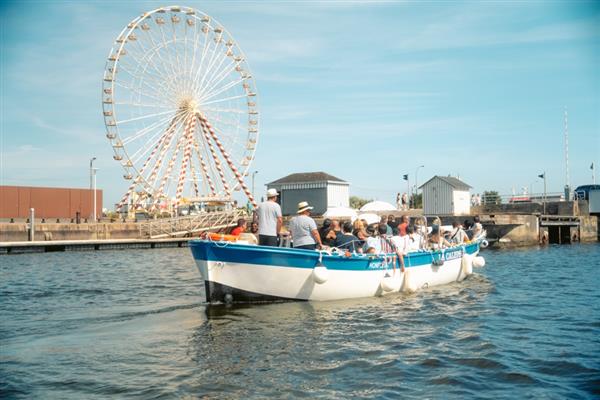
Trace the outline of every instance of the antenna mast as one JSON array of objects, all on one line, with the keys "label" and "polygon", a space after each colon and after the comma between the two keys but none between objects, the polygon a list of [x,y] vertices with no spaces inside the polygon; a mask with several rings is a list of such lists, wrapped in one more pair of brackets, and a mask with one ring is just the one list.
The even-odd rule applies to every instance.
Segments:
[{"label": "antenna mast", "polygon": [[565,190],[565,194],[566,200],[570,200],[570,179],[569,168],[568,145],[568,118],[567,109],[565,105],[564,116],[564,143],[565,161],[566,177]]}]

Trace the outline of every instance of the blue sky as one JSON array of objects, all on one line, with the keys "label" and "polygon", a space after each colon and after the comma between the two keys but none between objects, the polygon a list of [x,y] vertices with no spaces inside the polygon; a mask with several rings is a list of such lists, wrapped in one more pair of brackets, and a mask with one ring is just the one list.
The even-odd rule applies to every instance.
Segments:
[{"label": "blue sky", "polygon": [[[536,175],[546,170],[549,191],[561,191],[565,181],[563,109],[568,107],[571,186],[591,183],[590,163],[600,164],[600,3],[579,1],[519,2],[316,2],[190,1],[185,4],[213,16],[227,28],[245,52],[257,83],[261,116],[261,134],[255,162],[257,194],[265,183],[294,172],[323,170],[351,182],[351,194],[393,202],[396,192],[407,190],[401,175],[409,172],[412,182],[418,165],[420,184],[435,174],[459,176],[477,191],[494,190],[507,194],[526,185],[539,193],[544,187]],[[116,203],[128,186],[106,140],[100,101],[101,82],[106,57],[117,34],[136,15],[168,3],[100,1],[5,2],[1,3],[1,185],[87,187],[89,157],[98,157],[98,187],[105,189],[105,205]]]}]

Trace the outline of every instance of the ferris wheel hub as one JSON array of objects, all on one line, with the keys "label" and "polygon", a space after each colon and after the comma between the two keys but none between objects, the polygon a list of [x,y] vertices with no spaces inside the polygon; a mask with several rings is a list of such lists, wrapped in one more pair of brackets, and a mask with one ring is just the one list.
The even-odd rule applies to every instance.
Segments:
[{"label": "ferris wheel hub", "polygon": [[199,111],[198,108],[198,102],[192,97],[187,97],[182,99],[179,103],[179,109],[186,112],[191,114],[195,114]]}]

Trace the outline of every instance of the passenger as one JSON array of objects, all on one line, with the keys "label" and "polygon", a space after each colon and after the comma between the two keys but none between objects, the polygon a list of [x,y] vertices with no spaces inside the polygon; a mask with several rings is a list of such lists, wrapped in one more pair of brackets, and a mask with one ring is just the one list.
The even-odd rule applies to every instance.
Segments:
[{"label": "passenger", "polygon": [[482,223],[481,225],[479,216],[475,216],[474,219],[474,223],[472,227],[472,240],[474,240],[478,238],[482,233],[483,232]]},{"label": "passenger", "polygon": [[251,225],[250,233],[255,234],[253,235],[258,235],[258,229],[259,231],[258,223],[256,222],[252,222]]},{"label": "passenger", "polygon": [[367,254],[377,254],[377,252],[375,248],[373,247],[368,247],[366,251],[364,252]]},{"label": "passenger", "polygon": [[362,247],[364,245],[368,235],[366,231],[365,226],[362,221],[357,219],[354,222],[352,234],[357,237],[359,241],[359,245]]},{"label": "passenger", "polygon": [[[383,254],[387,255],[392,254],[396,254],[398,257],[402,273],[405,270],[404,265],[404,261],[403,254],[401,250],[397,249],[391,238],[386,236],[387,226],[381,224],[378,228],[379,236],[375,237],[370,237],[367,241],[367,250],[371,247],[375,248],[377,254]],[[395,271],[395,264],[394,269]]]},{"label": "passenger", "polygon": [[398,235],[392,236],[391,239],[395,246],[398,251],[404,255],[408,254],[408,244],[409,236],[406,234],[402,234],[402,230],[399,230]]},{"label": "passenger", "polygon": [[323,221],[323,224],[319,230],[319,233],[321,238],[325,238],[331,229],[331,223],[332,223],[331,219],[327,218],[326,217]]},{"label": "passenger", "polygon": [[403,215],[401,221],[402,222],[398,225],[399,235],[402,236],[406,236],[407,234],[407,230],[410,221],[408,216],[407,215]]},{"label": "passenger", "polygon": [[462,228],[462,226],[456,221],[454,221],[452,225],[453,229],[450,234],[449,238],[449,242],[455,244],[461,244],[469,241],[468,236]]},{"label": "passenger", "polygon": [[310,212],[313,208],[305,201],[298,203],[298,209],[297,213],[298,215],[293,218],[290,223],[290,231],[293,242],[294,248],[306,249],[311,250],[320,249],[322,245],[321,239],[315,221],[310,216]]},{"label": "passenger", "polygon": [[368,226],[367,226],[366,230],[367,234],[367,237],[363,246],[363,248],[367,248],[371,247],[375,248],[377,253],[380,253],[381,249],[380,243],[378,235],[377,228],[376,224],[372,224]]},{"label": "passenger", "polygon": [[342,234],[339,220],[335,219],[331,221],[331,227],[329,231],[323,239],[323,241],[324,245],[329,246],[335,246],[335,242],[338,236]]},{"label": "passenger", "polygon": [[255,218],[258,223],[259,245],[270,246],[277,247],[278,235],[281,231],[282,221],[282,214],[280,205],[277,202],[278,192],[274,189],[267,189],[267,200],[259,204],[255,214]]},{"label": "passenger", "polygon": [[237,222],[237,226],[231,230],[231,235],[238,236],[242,233],[246,232],[246,221],[244,218],[240,218]]},{"label": "passenger", "polygon": [[392,234],[394,234],[393,232],[396,227],[397,229],[396,218],[394,215],[390,214],[389,213],[387,220],[388,218],[388,224],[392,230]]},{"label": "passenger", "polygon": [[380,221],[380,226],[383,225],[386,227],[386,234],[387,236],[391,236],[393,235],[393,231],[391,227],[388,224],[388,217],[384,215],[385,216],[381,216]]},{"label": "passenger", "polygon": [[354,253],[362,253],[362,249],[359,243],[359,239],[351,233],[352,231],[352,225],[350,222],[346,222],[342,225],[341,234],[336,237],[334,244],[334,246],[340,249],[344,249]]},{"label": "passenger", "polygon": [[416,233],[420,235],[424,238],[426,238],[427,234],[427,222],[425,217],[420,217],[416,219],[415,224],[415,229]]},{"label": "passenger", "polygon": [[408,238],[408,250],[409,252],[413,251],[417,251],[424,248],[424,240],[422,236],[416,232],[416,230],[415,226],[411,225],[407,228]]},{"label": "passenger", "polygon": [[428,248],[431,250],[440,250],[447,247],[449,247],[452,245],[448,241],[441,236],[440,231],[439,225],[432,225],[432,231],[429,237],[428,244]]}]

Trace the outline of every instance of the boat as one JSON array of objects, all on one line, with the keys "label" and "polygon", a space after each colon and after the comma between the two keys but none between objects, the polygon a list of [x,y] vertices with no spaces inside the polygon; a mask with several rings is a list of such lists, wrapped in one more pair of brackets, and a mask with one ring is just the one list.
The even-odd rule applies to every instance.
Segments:
[{"label": "boat", "polygon": [[484,258],[478,255],[480,248],[488,244],[483,238],[464,244],[436,251],[422,250],[411,252],[404,256],[405,272],[401,271],[399,261],[394,254],[352,254],[334,249],[325,251],[263,246],[223,240],[215,241],[208,238],[189,241],[191,252],[205,284],[206,301],[211,304],[250,303],[285,301],[323,301],[380,296],[396,292],[412,292],[425,288],[461,281],[471,274],[474,266],[479,267],[485,264]]}]

